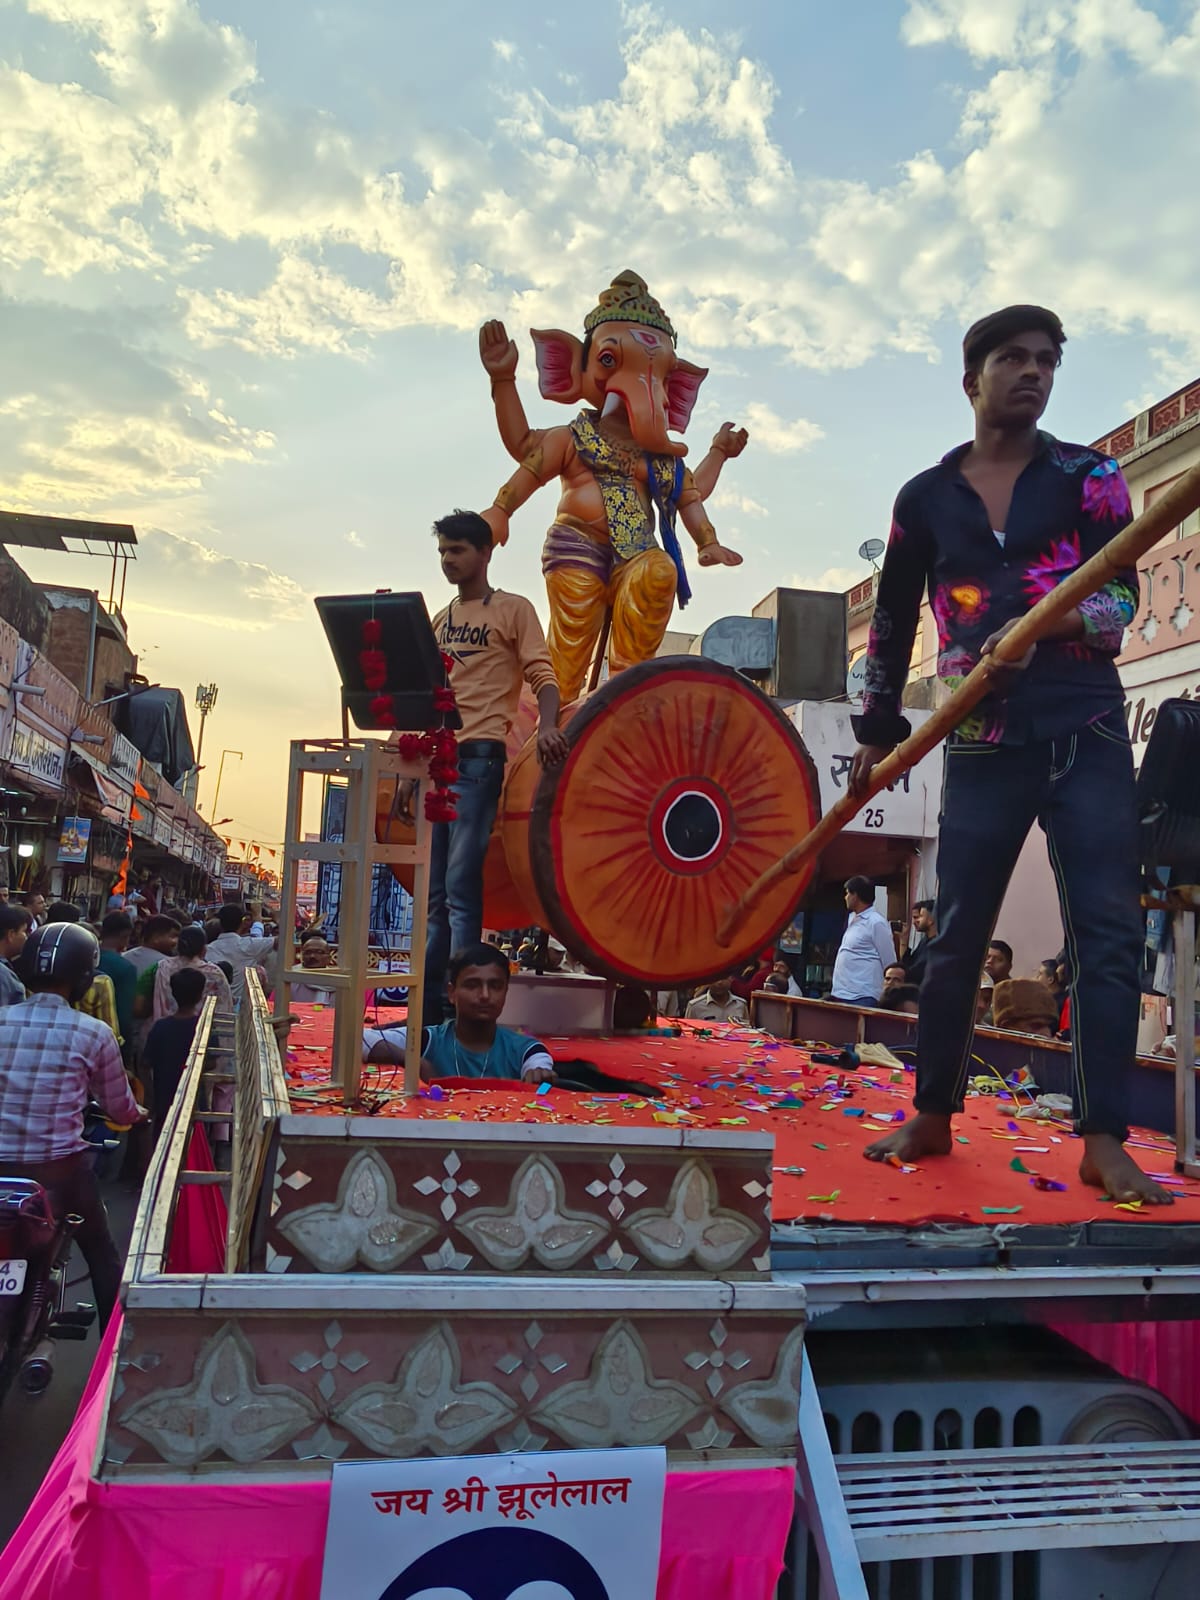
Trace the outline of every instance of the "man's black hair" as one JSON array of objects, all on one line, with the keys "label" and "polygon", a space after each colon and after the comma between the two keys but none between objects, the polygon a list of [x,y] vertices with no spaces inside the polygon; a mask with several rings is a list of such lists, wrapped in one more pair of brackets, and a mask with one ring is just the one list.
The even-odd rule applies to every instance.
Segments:
[{"label": "man's black hair", "polygon": [[510,970],[508,959],[495,944],[481,942],[462,947],[451,956],[447,968],[449,983],[456,983],[462,972],[470,967],[486,966],[491,965],[502,969],[507,979]]},{"label": "man's black hair", "polygon": [[468,543],[478,550],[491,550],[493,543],[492,530],[478,513],[457,508],[451,513],[434,521],[433,534],[451,541]]},{"label": "man's black hair", "polygon": [[32,923],[32,915],[25,906],[6,903],[0,903],[0,938],[23,927],[28,928]]},{"label": "man's black hair", "polygon": [[237,932],[247,915],[246,907],[240,903],[222,904],[217,913],[217,918],[223,932]]},{"label": "man's black hair", "polygon": [[184,967],[172,974],[170,980],[170,989],[179,1008],[190,1008],[198,1004],[204,995],[206,981],[204,973],[195,968]]},{"label": "man's black hair", "polygon": [[861,875],[854,875],[844,883],[844,890],[869,905],[873,903],[874,899],[875,887],[871,880]]},{"label": "man's black hair", "polygon": [[47,909],[44,921],[49,924],[58,923],[76,923],[82,921],[82,912],[78,906],[70,902],[59,900],[51,904]]},{"label": "man's black hair", "polygon": [[893,987],[885,991],[878,1003],[879,1008],[888,1010],[899,1011],[902,1005],[907,1002],[919,1002],[920,989],[916,984],[902,984]]},{"label": "man's black hair", "polygon": [[207,941],[203,930],[190,925],[180,930],[178,945],[178,954],[188,959],[194,959],[204,954],[207,946]]},{"label": "man's black hair", "polygon": [[923,899],[915,902],[913,906],[913,912],[922,911],[926,911],[932,915],[935,907],[935,901],[932,899]]},{"label": "man's black hair", "polygon": [[124,933],[132,933],[134,924],[133,919],[128,913],[120,910],[115,910],[105,915],[100,924],[100,936],[105,939],[117,937]]},{"label": "man's black hair", "polygon": [[1005,941],[998,939],[991,939],[987,948],[999,950],[1011,965],[1014,955],[1012,947]]},{"label": "man's black hair", "polygon": [[963,338],[964,372],[978,371],[991,352],[1018,334],[1034,329],[1045,333],[1057,347],[1060,360],[1062,348],[1067,338],[1060,319],[1054,312],[1038,305],[1013,305],[990,314],[973,323]]},{"label": "man's black hair", "polygon": [[161,934],[179,930],[179,925],[175,918],[162,913],[158,913],[149,917],[144,924],[142,931],[142,937],[144,942]]}]

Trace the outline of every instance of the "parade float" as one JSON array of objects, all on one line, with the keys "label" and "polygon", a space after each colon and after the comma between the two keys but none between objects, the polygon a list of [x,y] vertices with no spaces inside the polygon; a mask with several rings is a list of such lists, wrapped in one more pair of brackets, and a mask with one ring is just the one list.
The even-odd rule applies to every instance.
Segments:
[{"label": "parade float", "polygon": [[[954,1157],[920,1167],[863,1162],[862,1144],[906,1114],[913,1088],[904,1020],[758,998],[760,1028],[546,1038],[557,1061],[586,1058],[601,1075],[591,1088],[420,1084],[417,1044],[430,827],[448,783],[445,737],[452,706],[419,596],[327,601],[322,615],[344,679],[342,736],[292,744],[280,924],[290,928],[300,865],[314,860],[341,871],[341,917],[332,1006],[287,1006],[301,969],[283,967],[275,1011],[296,1016],[283,1050],[254,977],[217,1073],[235,1086],[233,1171],[213,1172],[204,1134],[208,1011],[142,1197],[121,1300],[74,1430],[0,1568],[3,1600],[112,1595],[317,1599],[327,1544],[331,1481],[347,1465],[576,1454],[573,1494],[598,1496],[591,1452],[666,1450],[657,1595],[675,1600],[857,1600],[936,1595],[1022,1600],[1113,1594],[1183,1600],[1200,1538],[1200,1403],[1191,1320],[1200,1315],[1200,1188],[1181,1150],[1194,1148],[1194,1100],[1180,1070],[1182,1121],[1159,1102],[1135,1141],[1178,1187],[1171,1217],[1108,1204],[1078,1183],[1072,1124],[1046,1092],[1062,1085],[1059,1054],[1028,1040],[977,1038],[981,1082],[958,1125]],[[546,550],[552,648],[565,685],[567,760],[548,772],[514,748],[489,866],[489,922],[542,922],[600,979],[667,985],[727,971],[789,920],[818,849],[846,816],[820,818],[811,760],[780,709],[730,667],[655,654],[680,589],[676,516],[706,555],[719,547],[701,511],[708,476],[687,479],[665,428],[685,424],[702,373],[677,361],[670,324],[633,273],[603,295],[583,338],[536,334],[542,394],[587,408],[560,438],[531,434],[515,392],[510,341],[493,325],[482,340],[504,444],[521,465],[493,528],[553,474],[576,499],[558,511]],[[415,897],[405,1066],[363,1067],[362,1019],[388,1020],[366,936],[371,875],[379,865],[406,876]],[[306,783],[347,787],[344,836],[315,842],[302,834]],[[620,400],[639,450],[604,451],[607,398],[605,352],[637,377]],[[395,1488],[375,1497],[379,1521],[400,1528],[431,1490]],[[1122,538],[1152,542],[1181,512],[1175,489]],[[408,777],[426,785],[414,831],[401,827],[394,795]],[[873,781],[886,784],[915,752],[902,747]],[[537,1493],[557,1496],[563,1480],[544,1473]]]}]

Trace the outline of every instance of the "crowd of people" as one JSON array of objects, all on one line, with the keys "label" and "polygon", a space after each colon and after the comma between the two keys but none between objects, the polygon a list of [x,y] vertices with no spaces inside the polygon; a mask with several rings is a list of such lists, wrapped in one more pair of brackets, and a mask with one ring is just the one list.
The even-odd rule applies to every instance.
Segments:
[{"label": "crowd of people", "polygon": [[[98,923],[85,922],[79,905],[31,891],[17,904],[9,896],[0,901],[0,1174],[35,1179],[47,1189],[56,1208],[83,1218],[76,1235],[88,1266],[102,1323],[112,1314],[119,1278],[119,1259],[109,1230],[97,1174],[99,1148],[114,1147],[123,1153],[123,1177],[140,1184],[155,1136],[179,1086],[206,997],[215,997],[214,1039],[231,1043],[232,1019],[250,968],[258,966],[269,989],[278,935],[239,904],[189,910],[168,905],[151,912],[144,899],[112,906]],[[229,1123],[211,1124],[219,1165],[228,1161]],[[212,1110],[228,1109],[232,1099],[228,1085],[215,1085],[211,1097]]]},{"label": "crowd of people", "polygon": [[[848,920],[835,965],[829,1000],[917,1015],[931,945],[938,933],[935,902],[926,898],[913,904],[909,931],[900,924],[890,925],[874,905],[875,887],[866,877],[851,877],[844,886]],[[1070,1039],[1069,975],[1066,950],[1040,962],[1036,971],[1026,977],[1014,976],[1014,952],[1009,942],[995,937],[989,942],[977,985],[974,1024],[1049,1038]]]}]

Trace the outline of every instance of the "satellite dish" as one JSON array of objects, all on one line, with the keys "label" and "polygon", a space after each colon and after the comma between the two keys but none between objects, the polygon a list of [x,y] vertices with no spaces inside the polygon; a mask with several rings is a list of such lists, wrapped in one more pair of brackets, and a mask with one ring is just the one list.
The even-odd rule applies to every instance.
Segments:
[{"label": "satellite dish", "polygon": [[885,542],[878,538],[867,539],[859,548],[858,553],[860,559],[874,563],[885,551]]}]

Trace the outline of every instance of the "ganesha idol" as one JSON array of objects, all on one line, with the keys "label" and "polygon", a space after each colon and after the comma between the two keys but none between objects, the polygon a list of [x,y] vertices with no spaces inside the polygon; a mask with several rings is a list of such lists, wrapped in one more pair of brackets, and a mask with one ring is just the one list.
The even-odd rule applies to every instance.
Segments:
[{"label": "ganesha idol", "polygon": [[504,447],[520,465],[483,514],[498,545],[508,540],[510,515],[555,476],[561,480],[561,498],[542,553],[551,616],[547,638],[564,705],[577,699],[608,624],[610,673],[654,657],[666,631],[676,599],[685,606],[690,596],[676,525],[681,522],[696,545],[700,566],[735,566],[743,558],[721,545],[703,509],[726,459],[742,452],[747,435],[726,422],[694,475],[682,464],[688,447],[669,436],[685,430],[707,371],[677,357],[673,325],[638,274],[628,270],[616,277],[584,320],[584,339],[559,330],[532,330],[541,396],[570,406],[587,403],[570,424],[531,430],[515,384],[518,351],[500,322],[486,323],[480,334],[481,359],[491,378],[497,423]]}]

